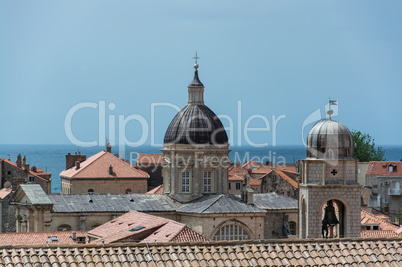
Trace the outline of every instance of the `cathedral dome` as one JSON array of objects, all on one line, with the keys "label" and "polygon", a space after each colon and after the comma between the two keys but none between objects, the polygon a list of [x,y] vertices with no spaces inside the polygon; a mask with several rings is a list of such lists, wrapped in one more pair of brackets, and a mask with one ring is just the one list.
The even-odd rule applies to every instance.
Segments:
[{"label": "cathedral dome", "polygon": [[225,130],[220,120],[214,112],[204,105],[196,104],[189,104],[180,111],[173,119],[167,129],[164,139],[164,144],[208,144],[217,145],[228,144],[228,138]]},{"label": "cathedral dome", "polygon": [[332,120],[324,119],[317,122],[310,131],[307,137],[307,158],[328,159],[348,159],[353,158],[353,146],[354,146],[352,134],[346,126],[341,123]]}]

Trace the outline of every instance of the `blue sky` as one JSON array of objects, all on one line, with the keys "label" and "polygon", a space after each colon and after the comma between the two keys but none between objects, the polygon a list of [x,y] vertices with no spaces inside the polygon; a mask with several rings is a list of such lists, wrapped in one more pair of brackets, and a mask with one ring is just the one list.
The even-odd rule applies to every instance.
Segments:
[{"label": "blue sky", "polygon": [[[110,118],[119,124],[119,114],[123,118],[133,115],[151,124],[151,104],[168,102],[181,108],[187,104],[187,86],[193,76],[194,53],[198,50],[200,79],[205,84],[205,103],[218,114],[224,114],[233,119],[233,143],[239,145],[239,128],[243,145],[247,143],[243,135],[246,120],[255,114],[248,127],[266,127],[261,117],[267,118],[269,131],[251,132],[249,138],[253,143],[287,145],[302,144],[302,126],[308,116],[319,108],[324,115],[324,107],[330,97],[339,100],[338,115],[333,118],[353,129],[368,133],[375,138],[377,144],[390,145],[402,145],[401,103],[402,37],[402,1],[146,1],[20,1],[0,0],[0,103],[1,119],[0,144],[70,144],[65,132],[65,116],[74,105],[87,102],[98,104],[96,109],[87,108],[77,111],[72,118],[72,131],[77,140],[105,142],[99,134],[99,103],[105,101],[105,135],[111,139],[110,128],[119,140],[118,126],[109,126]],[[154,141],[161,144],[166,129],[176,110],[160,105],[155,111]],[[144,135],[140,121],[132,120],[125,125],[125,138],[133,142],[144,139],[146,144],[151,142],[151,131]],[[280,117],[273,135],[273,116]],[[109,103],[114,103],[115,109],[108,109]],[[229,126],[228,119],[222,119],[225,126]],[[241,101],[241,121],[238,115]]]}]

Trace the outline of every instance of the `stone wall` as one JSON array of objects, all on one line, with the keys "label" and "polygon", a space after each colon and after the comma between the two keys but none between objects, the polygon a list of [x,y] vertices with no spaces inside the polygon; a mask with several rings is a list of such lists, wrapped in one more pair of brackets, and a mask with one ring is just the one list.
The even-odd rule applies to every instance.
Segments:
[{"label": "stone wall", "polygon": [[72,180],[61,177],[62,193],[67,194],[88,194],[88,190],[93,189],[94,193],[98,193],[125,194],[127,189],[131,190],[131,193],[146,193],[148,188],[147,187],[147,179],[138,179],[131,178],[123,179],[119,178],[115,179],[114,178],[100,179],[72,179]]},{"label": "stone wall", "polygon": [[298,188],[294,187],[281,177],[277,174],[274,172],[270,172],[268,175],[262,178],[261,188],[261,193],[264,193],[275,192],[282,195],[296,199],[298,199]]},{"label": "stone wall", "polygon": [[[328,200],[336,200],[342,202],[344,209],[344,218],[343,222],[344,232],[344,237],[351,237],[360,236],[361,197],[360,195],[361,185],[329,185],[325,186],[319,185],[300,185],[300,197],[299,202],[301,206],[304,197],[306,204],[306,237],[313,238],[318,238],[322,237],[321,232],[323,208]],[[300,211],[299,224],[302,225],[303,216],[302,211],[302,207],[299,207]],[[300,233],[302,233],[302,229],[300,229]]]},{"label": "stone wall", "polygon": [[15,213],[16,215],[16,209],[14,205],[10,205],[10,200],[13,194],[12,192],[2,199],[0,199],[0,213],[1,211],[0,218],[1,231],[2,233],[11,232],[15,232],[16,230],[16,218]]},{"label": "stone wall", "polygon": [[46,194],[50,194],[51,188],[51,182],[45,178],[41,178],[31,174],[29,171],[29,167],[25,170],[1,160],[0,162],[1,187],[3,188],[5,183],[10,182],[12,186],[13,190],[16,190],[19,184],[24,184],[29,183],[38,184],[42,187]]}]

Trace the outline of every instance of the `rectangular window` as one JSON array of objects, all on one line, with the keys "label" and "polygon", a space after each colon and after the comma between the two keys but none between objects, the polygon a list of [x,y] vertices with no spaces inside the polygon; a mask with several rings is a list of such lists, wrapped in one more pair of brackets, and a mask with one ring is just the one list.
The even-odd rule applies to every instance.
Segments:
[{"label": "rectangular window", "polygon": [[188,171],[183,171],[182,174],[182,192],[186,193],[190,192],[190,176]]},{"label": "rectangular window", "polygon": [[240,190],[240,185],[241,185],[238,181],[236,184],[236,189],[239,190]]},{"label": "rectangular window", "polygon": [[204,192],[212,192],[212,185],[211,172],[204,172],[203,180],[203,184]]},{"label": "rectangular window", "polygon": [[229,181],[228,189],[231,190],[231,183]]}]

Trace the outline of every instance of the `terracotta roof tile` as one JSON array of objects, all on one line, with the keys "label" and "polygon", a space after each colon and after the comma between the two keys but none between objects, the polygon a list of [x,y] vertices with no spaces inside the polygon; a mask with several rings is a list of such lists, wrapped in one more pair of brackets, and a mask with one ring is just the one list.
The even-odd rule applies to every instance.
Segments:
[{"label": "terracotta roof tile", "polygon": [[[367,170],[366,175],[375,175],[383,177],[395,177],[399,176],[400,178],[402,175],[402,162],[400,161],[370,161]],[[389,172],[389,168],[387,168],[391,165],[395,167],[393,172]]]},{"label": "terracotta roof tile", "polygon": [[164,189],[163,185],[164,184],[160,185],[153,189],[145,193],[148,194],[162,194]]},{"label": "terracotta roof tile", "polygon": [[[149,178],[149,175],[143,171],[130,166],[130,164],[110,153],[105,151],[101,151],[80,163],[80,168],[78,169],[74,166],[69,169],[62,171],[60,174],[61,177],[76,178],[140,178],[144,179]],[[113,166],[113,174],[109,174],[109,166]]]},{"label": "terracotta roof tile", "polygon": [[2,188],[0,191],[0,199],[3,199],[12,192],[12,189],[10,188]]},{"label": "terracotta roof tile", "polygon": [[298,188],[298,182],[294,180],[283,172],[284,171],[278,170],[273,170],[273,172],[277,173],[279,176],[295,188]]},{"label": "terracotta roof tile", "polygon": [[[13,246],[18,245],[47,245],[45,244],[54,245],[78,244],[77,242],[71,239],[72,232],[76,232],[76,236],[86,236],[87,231],[57,231],[55,232],[37,232],[15,233],[0,233],[0,246],[3,245]],[[51,241],[48,237],[57,237],[56,241]]]},{"label": "terracotta roof tile", "polygon": [[204,236],[198,233],[184,224],[171,220],[135,211],[130,211],[125,214],[98,227],[88,232],[88,236],[96,240],[92,242],[99,243],[103,241],[106,244],[120,242],[147,242],[173,242],[208,241],[208,239]]},{"label": "terracotta roof tile", "polygon": [[[319,239],[310,241],[297,239],[287,240],[257,241],[238,241],[202,243],[174,244],[163,243],[159,245],[149,244],[108,245],[104,247],[100,244],[71,245],[52,247],[43,246],[36,248],[24,247],[20,248],[12,247],[3,248],[0,252],[0,264],[14,266],[20,263],[28,266],[32,265],[79,266],[153,266],[153,262],[158,266],[270,266],[274,265],[281,266],[289,265],[298,266],[399,266],[402,262],[402,239],[385,240],[373,239],[367,239],[357,240],[352,238],[348,239],[327,240]],[[312,252],[317,252],[323,256],[314,257]],[[347,253],[353,250],[359,253]]]}]

